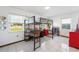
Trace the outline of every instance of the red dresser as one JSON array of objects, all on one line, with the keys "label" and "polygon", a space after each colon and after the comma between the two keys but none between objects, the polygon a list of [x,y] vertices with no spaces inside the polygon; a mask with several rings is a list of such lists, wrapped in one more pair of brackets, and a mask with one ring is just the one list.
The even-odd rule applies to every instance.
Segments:
[{"label": "red dresser", "polygon": [[72,47],[79,48],[79,32],[70,32],[69,35],[69,46]]}]

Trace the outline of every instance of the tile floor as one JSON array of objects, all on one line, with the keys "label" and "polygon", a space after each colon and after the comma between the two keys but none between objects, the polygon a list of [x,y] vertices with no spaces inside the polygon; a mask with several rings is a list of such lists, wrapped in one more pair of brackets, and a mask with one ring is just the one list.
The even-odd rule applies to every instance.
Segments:
[{"label": "tile floor", "polygon": [[[45,37],[41,38],[41,43],[42,41],[41,47],[36,50],[35,52],[79,52],[79,49],[73,48],[68,46],[68,40],[70,39],[63,37],[57,36],[56,35],[53,39],[48,37]],[[29,42],[22,41],[24,42],[21,42],[10,45],[0,48],[0,52],[34,52],[33,49],[33,43],[34,45],[33,41],[27,41]]]},{"label": "tile floor", "polygon": [[33,41],[29,41],[27,42],[24,41],[10,45],[6,46],[0,48],[0,52],[32,52],[33,50]]},{"label": "tile floor", "polygon": [[35,51],[37,52],[79,52],[79,49],[73,48],[68,46],[68,43],[69,39],[64,37],[56,36],[52,39],[53,38],[46,38],[48,37],[41,38],[45,40],[41,45],[42,46]]}]

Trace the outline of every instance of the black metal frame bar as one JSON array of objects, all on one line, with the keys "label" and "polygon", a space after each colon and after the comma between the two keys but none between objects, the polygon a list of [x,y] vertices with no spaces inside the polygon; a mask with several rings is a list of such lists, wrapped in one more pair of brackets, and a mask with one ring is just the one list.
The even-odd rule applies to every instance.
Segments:
[{"label": "black metal frame bar", "polygon": [[[36,39],[34,36],[34,51],[41,46],[40,36],[39,38],[38,36],[39,40],[39,46],[37,47],[35,47],[35,43],[36,45],[35,40]],[[36,26],[35,21],[35,16],[33,16],[34,20],[34,31],[35,29],[35,24]],[[33,35],[35,36],[35,34]]]}]

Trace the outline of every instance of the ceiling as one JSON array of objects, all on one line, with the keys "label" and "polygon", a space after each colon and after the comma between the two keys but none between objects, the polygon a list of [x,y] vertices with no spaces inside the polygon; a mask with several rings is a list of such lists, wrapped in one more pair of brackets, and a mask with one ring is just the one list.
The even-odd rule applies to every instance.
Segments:
[{"label": "ceiling", "polygon": [[31,12],[45,16],[52,16],[59,15],[67,13],[71,13],[74,12],[79,11],[79,7],[77,6],[49,6],[52,7],[48,10],[45,10],[45,6],[13,6],[16,8],[20,9]]}]

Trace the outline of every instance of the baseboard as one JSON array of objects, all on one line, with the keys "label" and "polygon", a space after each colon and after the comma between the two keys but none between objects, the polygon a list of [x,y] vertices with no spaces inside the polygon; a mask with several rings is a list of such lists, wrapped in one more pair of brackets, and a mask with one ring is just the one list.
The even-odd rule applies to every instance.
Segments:
[{"label": "baseboard", "polygon": [[60,35],[58,35],[63,37],[70,38],[68,36]]},{"label": "baseboard", "polygon": [[18,41],[7,44],[0,46],[1,47],[2,47],[14,44],[20,42],[24,41],[25,40],[22,40]]},{"label": "baseboard", "polygon": [[79,48],[73,46],[69,46],[69,47],[79,49]]}]

